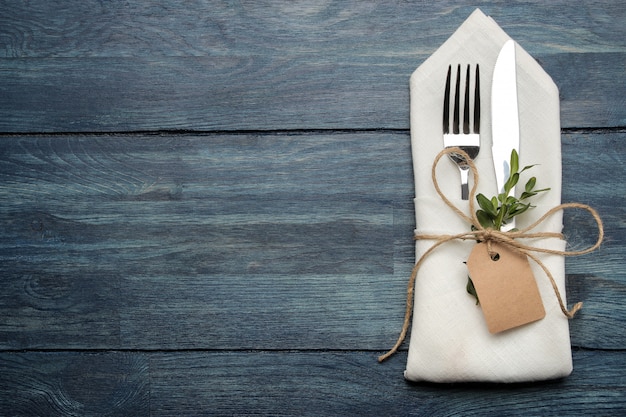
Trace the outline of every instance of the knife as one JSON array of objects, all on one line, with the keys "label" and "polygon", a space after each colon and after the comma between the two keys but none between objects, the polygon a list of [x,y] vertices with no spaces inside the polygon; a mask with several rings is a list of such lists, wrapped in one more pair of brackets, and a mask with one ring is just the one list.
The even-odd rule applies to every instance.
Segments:
[{"label": "knife", "polygon": [[[492,154],[495,171],[498,194],[504,192],[504,185],[510,175],[510,158],[513,148],[519,153],[519,144],[520,140],[516,69],[515,42],[509,39],[500,50],[495,66],[492,81],[491,107],[492,115]],[[501,228],[504,232],[515,228],[515,220],[513,219]],[[509,194],[514,195],[514,187]]]}]

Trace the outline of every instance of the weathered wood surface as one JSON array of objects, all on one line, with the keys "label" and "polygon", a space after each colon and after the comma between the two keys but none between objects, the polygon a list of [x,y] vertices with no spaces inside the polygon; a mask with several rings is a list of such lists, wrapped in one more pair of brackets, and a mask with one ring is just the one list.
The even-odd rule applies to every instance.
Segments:
[{"label": "weathered wood surface", "polygon": [[[598,209],[606,225],[606,240],[599,252],[565,260],[569,302],[584,301],[586,306],[571,323],[575,373],[562,381],[516,385],[451,385],[407,384],[403,379],[405,352],[379,366],[375,358],[394,342],[403,317],[405,287],[413,260],[413,190],[408,127],[408,76],[474,10],[474,4],[454,2],[359,2],[72,1],[0,1],[0,328],[0,416],[174,415],[617,415],[625,413],[626,279],[622,266],[626,251],[625,89],[623,81],[626,51],[625,6],[615,1],[488,4],[480,6],[543,65],[561,89],[563,134],[563,200],[584,202]],[[565,234],[575,248],[594,241],[593,223],[576,211],[565,213]]]},{"label": "weathered wood surface", "polygon": [[[175,0],[151,2],[89,1],[0,1],[0,72],[2,79],[0,94],[0,132],[181,130],[352,129],[408,129],[408,75],[442,43],[473,10],[476,4],[453,2],[407,2],[361,1],[302,3],[267,1],[225,2],[211,1],[179,2]],[[480,7],[542,64],[561,89],[563,127],[622,126],[626,120],[623,79],[626,62],[626,9],[620,1],[553,1],[511,5],[487,4]]]},{"label": "weathered wood surface", "polygon": [[[394,298],[399,312],[406,274],[411,263],[412,204],[410,186],[411,176],[407,134],[370,133],[334,135],[267,135],[162,137],[76,137],[2,138],[4,154],[0,184],[1,195],[14,203],[2,207],[4,274],[10,286],[1,312],[15,324],[1,341],[5,348],[53,347],[97,348],[372,348],[372,341],[388,343],[397,326],[384,330],[392,321],[386,308]],[[403,251],[401,274],[394,281],[396,251]]]},{"label": "weathered wood surface", "polygon": [[512,385],[441,385],[408,383],[398,377],[404,369],[403,357],[392,358],[387,364],[371,366],[376,354],[370,352],[253,352],[115,352],[101,353],[49,352],[0,354],[0,394],[4,400],[0,405],[2,415],[84,416],[88,415],[127,416],[270,415],[292,416],[347,415],[370,416],[439,416],[578,415],[611,416],[626,408],[626,358],[624,352],[606,352],[602,355],[583,351],[573,352],[578,368],[572,376],[564,380]]},{"label": "weathered wood surface", "polygon": [[[0,160],[0,194],[7,203],[0,209],[0,223],[6,232],[1,240],[5,288],[0,309],[2,317],[11,317],[12,328],[1,329],[4,349],[47,348],[174,349],[178,348],[237,349],[383,349],[396,335],[403,310],[402,296],[414,255],[411,234],[414,227],[409,135],[405,133],[366,133],[358,134],[243,135],[171,136],[78,137],[2,137],[3,156]],[[618,348],[626,345],[625,333],[612,334],[626,315],[622,300],[626,293],[623,272],[616,267],[626,244],[624,225],[626,185],[620,182],[603,191],[602,178],[591,174],[599,163],[619,178],[626,174],[624,156],[615,143],[622,134],[565,134],[563,150],[565,163],[575,169],[565,169],[564,200],[593,203],[603,217],[607,231],[606,242],[596,254],[567,259],[571,295],[588,303],[580,319],[573,321],[575,346],[590,348]],[[565,214],[565,232],[573,246],[592,245],[596,234],[591,218],[575,211]]]}]

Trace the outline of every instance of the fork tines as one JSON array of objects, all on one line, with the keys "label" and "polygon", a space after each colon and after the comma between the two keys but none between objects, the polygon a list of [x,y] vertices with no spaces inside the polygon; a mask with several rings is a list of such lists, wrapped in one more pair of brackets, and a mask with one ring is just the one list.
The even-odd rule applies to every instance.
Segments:
[{"label": "fork tines", "polygon": [[[452,119],[452,124],[450,128],[450,110],[452,65],[449,66],[446,79],[443,115],[443,139],[445,148],[460,148],[470,160],[474,160],[478,155],[480,148],[480,99],[479,68],[478,64],[476,65],[474,85],[474,96],[472,104],[470,100],[470,86],[471,80],[470,73],[471,67],[467,64],[464,86],[463,116],[462,129],[460,120],[461,94],[461,64],[457,66],[454,96],[454,103]],[[453,152],[448,157],[458,166],[461,177],[461,194],[463,200],[467,200],[469,196],[468,176],[469,172],[469,161],[459,153]],[[473,124],[470,132],[470,109],[473,105]]]},{"label": "fork tines", "polygon": [[[464,90],[463,119],[462,130],[463,134],[468,134],[472,133],[476,134],[480,133],[480,99],[479,64],[476,65],[474,87],[473,119],[472,128],[470,132],[470,66],[468,63],[466,71]],[[461,76],[461,64],[457,66],[455,86],[452,128],[452,134],[460,134],[460,98]],[[445,87],[444,100],[443,123],[443,134],[450,134],[450,100],[451,78],[452,66],[450,65],[448,69]]]}]

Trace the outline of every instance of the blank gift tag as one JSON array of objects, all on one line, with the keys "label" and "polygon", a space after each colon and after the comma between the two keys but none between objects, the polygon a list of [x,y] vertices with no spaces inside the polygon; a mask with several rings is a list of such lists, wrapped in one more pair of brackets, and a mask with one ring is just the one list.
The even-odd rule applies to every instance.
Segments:
[{"label": "blank gift tag", "polygon": [[545,311],[538,288],[527,258],[524,254],[514,251],[505,245],[491,243],[492,252],[498,254],[497,259],[492,259],[488,252],[486,243],[477,243],[473,249],[467,262],[469,273],[473,283],[490,332],[494,334],[545,318]]}]

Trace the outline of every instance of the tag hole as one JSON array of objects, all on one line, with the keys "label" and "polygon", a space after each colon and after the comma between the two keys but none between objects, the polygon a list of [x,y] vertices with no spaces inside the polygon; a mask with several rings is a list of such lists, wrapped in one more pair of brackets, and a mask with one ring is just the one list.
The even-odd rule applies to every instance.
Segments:
[{"label": "tag hole", "polygon": [[500,255],[498,253],[494,253],[490,255],[491,259],[494,261],[498,261],[500,259]]}]

